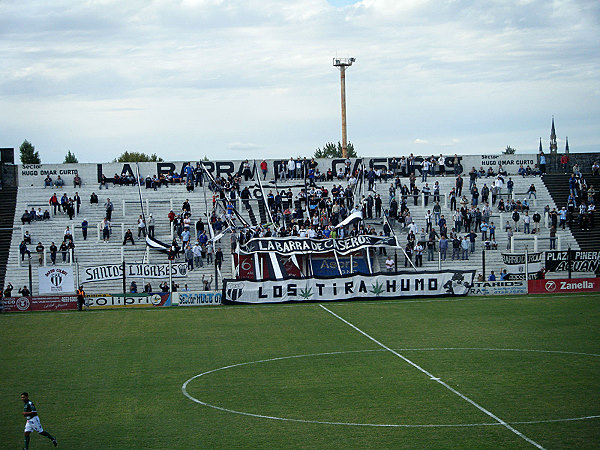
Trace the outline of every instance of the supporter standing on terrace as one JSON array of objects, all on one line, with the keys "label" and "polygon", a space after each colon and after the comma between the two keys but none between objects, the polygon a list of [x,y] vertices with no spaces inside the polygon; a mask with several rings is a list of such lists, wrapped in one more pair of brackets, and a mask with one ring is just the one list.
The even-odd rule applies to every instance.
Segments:
[{"label": "supporter standing on terrace", "polygon": [[541,174],[544,175],[546,172],[546,158],[544,152],[542,151],[539,156],[539,162]]},{"label": "supporter standing on terrace", "polygon": [[568,172],[568,166],[569,158],[567,154],[563,154],[560,159],[561,166],[564,174],[567,174]]},{"label": "supporter standing on terrace", "polygon": [[423,254],[424,248],[420,242],[419,241],[415,247],[414,246],[415,262],[415,266],[418,267],[422,267],[423,263]]},{"label": "supporter standing on terrace", "polygon": [[53,193],[53,194],[49,200],[49,205],[53,208],[53,212],[55,216],[57,214],[57,210],[59,206],[59,202],[56,193]]},{"label": "supporter standing on terrace", "polygon": [[263,180],[266,180],[266,178],[268,170],[268,165],[266,161],[266,160],[263,159],[260,164],[260,168],[263,175]]},{"label": "supporter standing on terrace", "polygon": [[39,241],[36,247],[36,251],[38,255],[38,259],[40,267],[43,263],[44,255],[44,247],[42,243],[40,242]]},{"label": "supporter standing on terrace", "polygon": [[219,271],[221,270],[223,259],[223,255],[222,251],[220,247],[218,247],[216,252],[215,255],[215,267],[217,267]]},{"label": "supporter standing on terrace", "polygon": [[80,211],[81,202],[81,199],[77,191],[75,194],[73,198],[73,201],[76,206],[76,211],[78,215]]},{"label": "supporter standing on terrace", "polygon": [[68,248],[66,241],[63,241],[60,246],[59,250],[61,251],[62,257],[62,261],[63,263],[66,262],[67,258]]},{"label": "supporter standing on terrace", "polygon": [[104,205],[104,207],[106,211],[106,219],[109,221],[111,221],[112,216],[112,212],[114,208],[114,206],[112,202],[111,203],[110,198],[107,198],[107,200]]},{"label": "supporter standing on terrace", "polygon": [[155,220],[152,213],[149,214],[148,223],[148,235],[150,238],[154,238],[155,232]]},{"label": "supporter standing on terrace", "polygon": [[470,244],[469,246],[468,236],[464,236],[461,242],[462,258],[462,260],[468,260],[469,258],[469,250]]},{"label": "supporter standing on terrace", "polygon": [[146,225],[145,223],[142,215],[140,215],[138,221],[138,239],[140,238],[143,233],[144,239],[146,235]]},{"label": "supporter standing on terrace", "polygon": [[27,248],[27,246],[24,240],[23,240],[19,246],[19,249],[21,257],[21,261],[23,261],[26,253],[28,256],[30,260],[31,258],[31,253]]},{"label": "supporter standing on terrace", "polygon": [[104,242],[108,242],[110,237],[110,227],[111,229],[110,221],[105,217],[101,223],[100,224],[100,229],[101,227]]}]

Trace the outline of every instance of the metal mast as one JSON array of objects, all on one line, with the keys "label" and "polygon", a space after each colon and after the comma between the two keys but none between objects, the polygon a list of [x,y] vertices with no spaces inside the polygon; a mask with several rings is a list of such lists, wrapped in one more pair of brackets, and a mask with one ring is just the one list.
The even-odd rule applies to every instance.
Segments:
[{"label": "metal mast", "polygon": [[355,58],[333,58],[333,66],[338,68],[340,70],[341,92],[341,99],[342,121],[342,155],[345,160],[347,157],[347,140],[346,117],[346,106],[345,83],[345,72],[346,68],[351,66],[355,62]]}]

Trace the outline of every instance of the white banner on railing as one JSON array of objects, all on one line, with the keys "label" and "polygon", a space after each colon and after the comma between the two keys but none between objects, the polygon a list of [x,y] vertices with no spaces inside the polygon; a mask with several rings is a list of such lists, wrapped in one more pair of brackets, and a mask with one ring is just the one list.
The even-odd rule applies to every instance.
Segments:
[{"label": "white banner on railing", "polygon": [[[172,277],[187,277],[187,263],[174,263],[170,266],[167,262],[167,264],[126,264],[126,278],[164,278],[169,277],[170,270],[172,269]],[[123,277],[123,268],[122,264],[110,264],[105,265],[90,267],[84,269],[84,274],[81,280],[83,283],[119,279]]]},{"label": "white banner on railing", "polygon": [[72,293],[75,291],[74,284],[73,268],[69,266],[67,267],[42,267],[38,268],[38,272],[39,294],[51,294]]},{"label": "white banner on railing", "polygon": [[276,303],[285,302],[350,300],[359,299],[390,299],[408,296],[429,296],[466,295],[473,281],[474,271],[443,271],[435,272],[384,274],[367,275],[358,274],[342,277],[252,281],[248,280],[224,280],[223,295],[224,302],[241,303]]},{"label": "white banner on railing", "polygon": [[527,294],[528,290],[527,280],[516,280],[514,281],[496,281],[474,282],[470,290],[470,295],[520,295]]},{"label": "white banner on railing", "polygon": [[176,292],[172,293],[172,300],[173,304],[177,304],[180,306],[200,306],[221,305],[221,292],[203,291],[189,291],[187,292]]}]

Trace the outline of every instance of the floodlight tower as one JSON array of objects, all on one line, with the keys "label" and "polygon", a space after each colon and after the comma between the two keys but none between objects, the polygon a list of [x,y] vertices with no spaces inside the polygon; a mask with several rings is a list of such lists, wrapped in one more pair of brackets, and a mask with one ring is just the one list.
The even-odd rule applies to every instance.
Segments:
[{"label": "floodlight tower", "polygon": [[346,106],[345,83],[345,72],[346,68],[351,66],[355,62],[355,58],[333,58],[333,66],[337,67],[340,71],[341,91],[341,99],[342,121],[342,155],[345,160],[347,157],[347,141],[346,118]]}]

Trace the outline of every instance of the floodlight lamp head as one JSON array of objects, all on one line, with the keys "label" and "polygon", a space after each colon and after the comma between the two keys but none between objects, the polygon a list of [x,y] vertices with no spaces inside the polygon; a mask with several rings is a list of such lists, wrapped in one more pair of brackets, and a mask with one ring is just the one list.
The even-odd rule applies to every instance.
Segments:
[{"label": "floodlight lamp head", "polygon": [[351,66],[356,60],[355,58],[333,58],[333,66],[343,68]]}]

